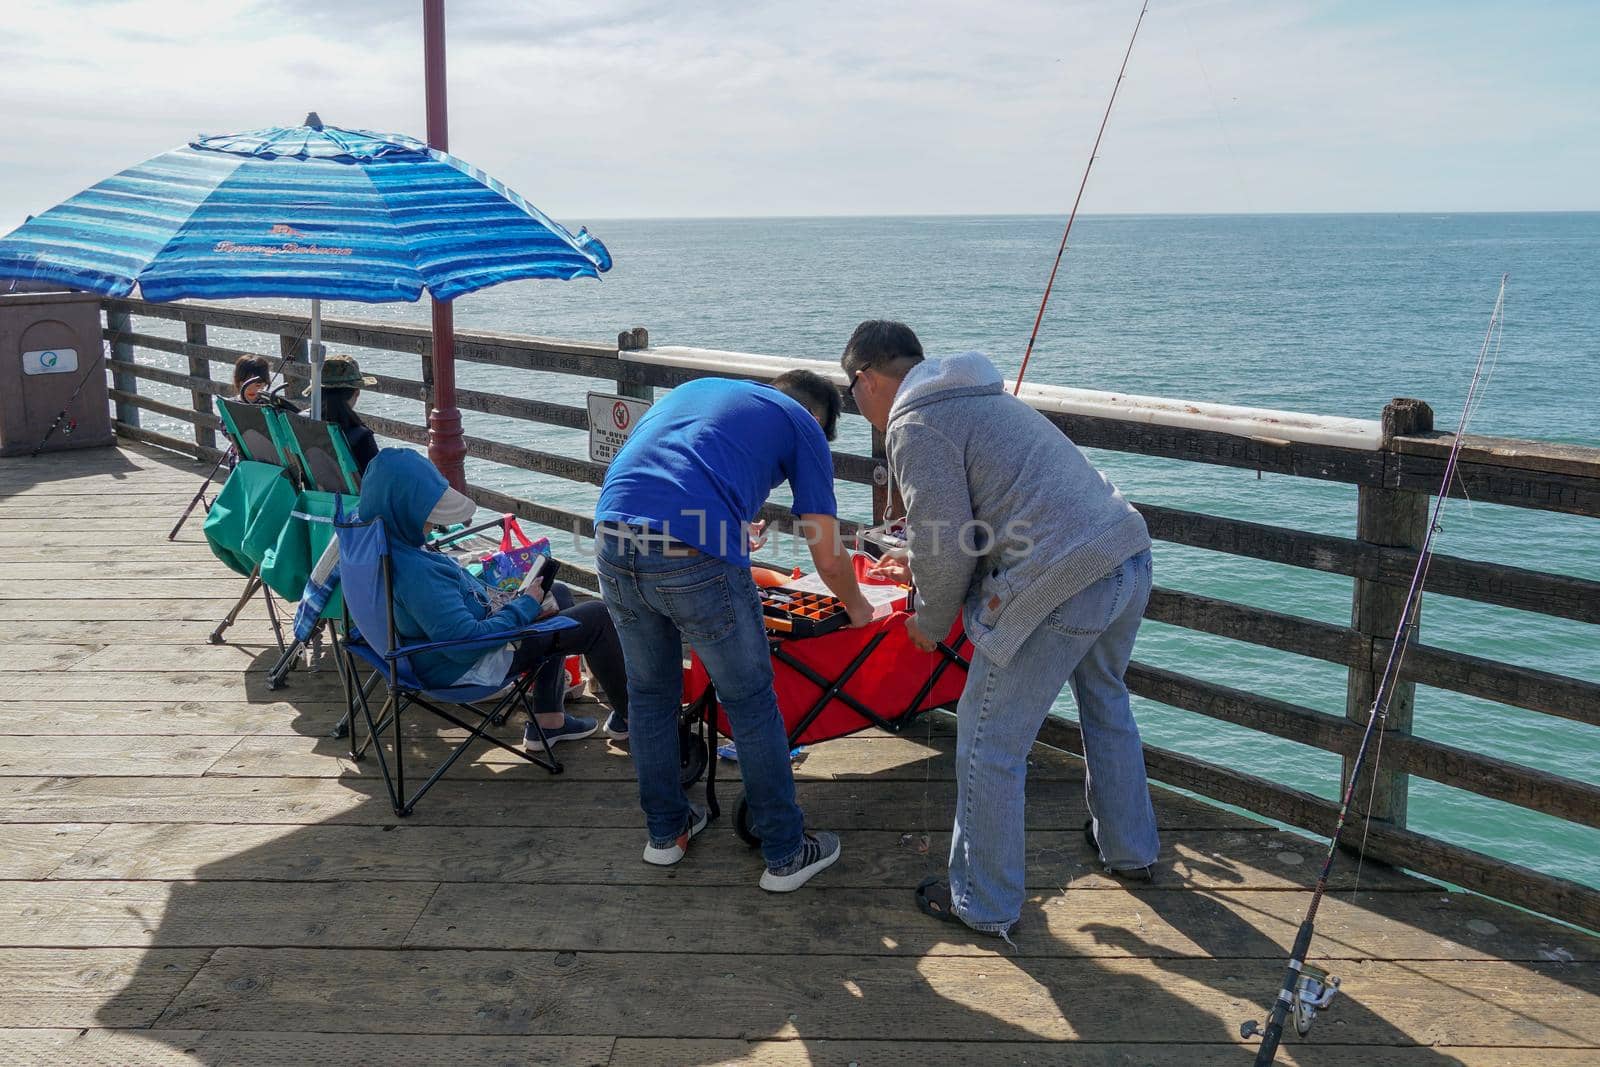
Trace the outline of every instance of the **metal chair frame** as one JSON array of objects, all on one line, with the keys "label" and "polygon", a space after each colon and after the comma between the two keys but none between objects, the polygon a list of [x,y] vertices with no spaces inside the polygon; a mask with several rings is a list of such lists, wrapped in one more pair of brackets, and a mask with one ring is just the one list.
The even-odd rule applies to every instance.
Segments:
[{"label": "metal chair frame", "polygon": [[[391,557],[386,547],[380,561],[390,649],[382,651],[362,640],[351,622],[347,595],[343,620],[344,638],[335,640],[347,699],[351,758],[359,762],[370,747],[375,752],[396,816],[407,817],[421,799],[477,740],[485,741],[555,774],[562,773],[562,763],[555,757],[527,695],[537,672],[531,670],[510,681],[510,685],[487,710],[477,702],[450,702],[478,717],[471,723],[440,706],[436,695],[400,680],[401,662],[418,653],[442,648],[480,645],[487,648],[574,625],[567,619],[545,620],[528,627],[477,639],[397,646],[396,637]],[[468,733],[412,794],[406,795],[403,724],[405,712],[416,706]],[[523,707],[543,748],[543,756],[526,751],[487,732],[490,726],[503,723],[512,708]],[[375,717],[372,706],[375,679],[381,679],[386,687],[386,699]],[[390,730],[394,747],[392,767],[378,736]],[[365,741],[358,740],[355,713],[358,709],[368,731]],[[372,670],[363,680],[357,664],[365,658]],[[371,525],[367,523],[335,523],[340,528]]]}]

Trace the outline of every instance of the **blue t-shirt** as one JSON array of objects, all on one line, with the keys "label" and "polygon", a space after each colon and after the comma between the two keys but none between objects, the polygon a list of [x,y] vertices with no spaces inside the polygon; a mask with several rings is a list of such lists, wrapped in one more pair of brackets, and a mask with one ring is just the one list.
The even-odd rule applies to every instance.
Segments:
[{"label": "blue t-shirt", "polygon": [[624,523],[653,529],[731,563],[749,565],[746,524],[754,519],[773,488],[786,479],[792,487],[794,514],[836,514],[831,453],[820,425],[803,406],[767,384],[710,378],[693,381],[671,391],[642,417],[608,469],[596,511],[596,522]]}]

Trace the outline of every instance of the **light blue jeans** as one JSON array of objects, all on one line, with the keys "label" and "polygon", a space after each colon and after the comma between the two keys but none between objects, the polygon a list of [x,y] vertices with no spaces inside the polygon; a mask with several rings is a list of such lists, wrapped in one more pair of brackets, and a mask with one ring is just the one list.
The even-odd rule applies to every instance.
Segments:
[{"label": "light blue jeans", "polygon": [[787,737],[773,688],[773,670],[757,591],[749,570],[709,555],[670,556],[660,551],[660,542],[607,535],[603,529],[598,539],[598,574],[602,595],[616,625],[627,674],[630,748],[639,783],[641,803],[652,840],[670,840],[683,831],[690,808],[681,781],[677,723],[683,687],[682,648],[685,639],[706,667],[733,732],[752,823],[769,867],[782,866],[803,847],[804,818],[797,802]]},{"label": "light blue jeans", "polygon": [[1105,866],[1115,869],[1144,867],[1156,861],[1159,843],[1138,731],[1123,678],[1151,587],[1151,556],[1147,550],[1129,558],[1113,572],[1059,605],[1024,643],[1006,668],[995,667],[981,651],[975,651],[958,711],[957,765],[958,801],[949,865],[952,908],[970,927],[987,932],[1007,932],[1020,916],[1025,884],[1024,802],[1027,759],[1041,726],[1063,687],[1070,682],[1076,700],[1084,745],[1088,804]]}]

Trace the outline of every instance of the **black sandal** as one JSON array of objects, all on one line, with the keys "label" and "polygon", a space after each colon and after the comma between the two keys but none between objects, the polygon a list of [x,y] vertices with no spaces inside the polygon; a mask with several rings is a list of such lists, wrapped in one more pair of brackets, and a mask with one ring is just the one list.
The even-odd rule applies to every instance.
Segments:
[{"label": "black sandal", "polygon": [[935,876],[930,876],[922,881],[916,888],[916,897],[918,909],[925,914],[940,920],[964,925],[959,916],[954,913],[951,897],[951,891],[948,882]]},{"label": "black sandal", "polygon": [[[1143,867],[1114,869],[1101,864],[1105,872],[1124,881],[1154,883],[1155,873],[1153,865]],[[1093,830],[1093,818],[1085,822],[1083,829],[1086,841],[1092,850],[1098,862],[1101,857],[1101,852]]]}]

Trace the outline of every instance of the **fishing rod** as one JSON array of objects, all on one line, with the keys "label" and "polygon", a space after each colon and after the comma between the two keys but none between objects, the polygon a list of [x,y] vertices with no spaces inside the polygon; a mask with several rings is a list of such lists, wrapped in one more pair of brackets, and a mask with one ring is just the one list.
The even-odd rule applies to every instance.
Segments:
[{"label": "fishing rod", "polygon": [[1013,390],[1013,395],[1019,394],[1061,263],[1067,248],[1068,239],[1094,163],[1119,89],[1124,78],[1131,52],[1148,8],[1148,0],[1144,1],[1107,104],[1066,225],[1044,292]]},{"label": "fishing rod", "polygon": [[65,434],[70,435],[77,427],[76,420],[70,418],[68,413],[70,408],[94,373],[102,366],[106,350],[103,344],[101,351],[80,378],[76,386],[38,443],[30,454],[30,458],[37,458],[58,428],[66,424]]},{"label": "fishing rod", "polygon": [[[1337,849],[1349,819],[1359,779],[1375,732],[1379,738],[1379,753],[1373,775],[1381,758],[1381,732],[1375,726],[1388,716],[1389,704],[1407,648],[1416,630],[1422,594],[1432,559],[1432,546],[1456,471],[1465,432],[1475,409],[1492,345],[1498,358],[1499,336],[1503,334],[1503,315],[1507,275],[1503,274],[1494,306],[1463,405],[1455,435],[1448,453],[1441,484],[1400,614],[1400,620],[1349,775],[1335,827],[1311,901],[1292,948],[1282,984],[1264,1029],[1256,1020],[1247,1020],[1238,1030],[1245,1040],[1260,1034],[1263,1040],[1255,1061],[1256,1067],[1271,1067],[1287,1020],[1292,1012],[1296,1030],[1302,1037],[1309,1032],[1318,1012],[1327,1008],[1339,991],[1339,979],[1306,961],[1314,931],[1315,918],[1326,890]],[[1370,823],[1370,802],[1364,819]]]},{"label": "fishing rod", "polygon": [[[212,483],[218,471],[228,465],[238,457],[237,446],[230,442],[228,447],[219,457],[216,463],[203,480],[201,486],[191,500],[175,525],[169,533],[167,540],[174,541],[179,531],[198,505],[204,500],[205,493]],[[208,501],[207,506],[208,512],[210,505]]]}]

